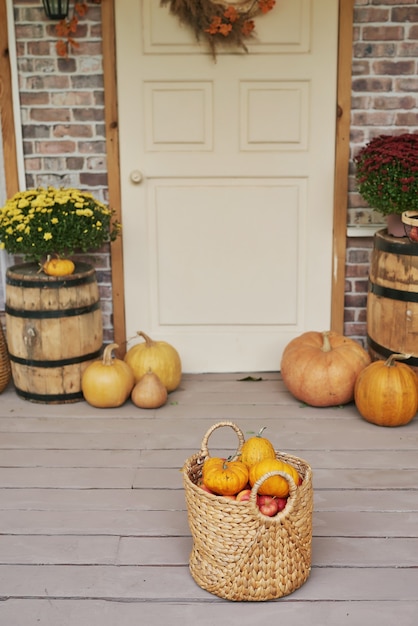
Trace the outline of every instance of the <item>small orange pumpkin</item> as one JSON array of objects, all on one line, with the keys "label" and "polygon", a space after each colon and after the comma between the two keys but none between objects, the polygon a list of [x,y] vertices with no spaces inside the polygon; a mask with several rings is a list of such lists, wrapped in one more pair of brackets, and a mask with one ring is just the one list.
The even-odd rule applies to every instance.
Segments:
[{"label": "small orange pumpkin", "polygon": [[309,405],[318,407],[333,406],[351,402],[354,398],[354,386],[358,373],[371,362],[370,356],[362,346],[354,340],[332,331],[322,332],[311,331],[302,334],[291,341],[284,350],[281,361],[281,375],[285,385],[295,398]]},{"label": "small orange pumpkin", "polygon": [[230,461],[222,458],[212,457],[205,461],[202,470],[202,480],[205,486],[213,492],[219,495],[235,495],[247,485],[249,476],[247,467],[240,461]]},{"label": "small orange pumpkin", "polygon": [[42,267],[43,272],[51,276],[63,276],[73,274],[75,269],[75,265],[72,260],[60,258],[61,257],[51,258],[49,254]]},{"label": "small orange pumpkin", "polygon": [[415,415],[418,409],[418,399],[417,376],[414,370],[408,364],[397,362],[401,359],[408,359],[412,355],[402,354],[392,354],[386,361],[380,360],[374,362],[359,373],[355,386],[355,404],[362,417],[371,423],[381,426],[400,426],[409,423]]},{"label": "small orange pumpkin", "polygon": [[265,429],[264,426],[257,435],[246,440],[241,449],[240,460],[249,468],[256,463],[266,458],[275,459],[276,455],[273,445],[270,441],[262,436],[262,434]]}]

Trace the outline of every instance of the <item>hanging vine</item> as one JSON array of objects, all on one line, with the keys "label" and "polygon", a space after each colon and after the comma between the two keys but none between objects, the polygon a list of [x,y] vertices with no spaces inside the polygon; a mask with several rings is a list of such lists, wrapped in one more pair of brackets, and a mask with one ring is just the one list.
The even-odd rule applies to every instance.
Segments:
[{"label": "hanging vine", "polygon": [[[88,10],[88,6],[87,2],[76,2],[74,6],[74,11],[72,16],[59,21],[55,27],[57,34],[60,38],[56,43],[56,49],[58,56],[66,58],[68,57],[70,47],[76,48],[80,45],[74,37],[76,33],[79,21],[79,19],[85,15]],[[102,0],[88,0],[94,4],[100,4]]]},{"label": "hanging vine", "polygon": [[275,4],[275,0],[244,0],[240,2],[228,2],[224,0],[160,0],[160,6],[168,5],[171,13],[179,18],[181,22],[192,28],[197,39],[202,39],[207,42],[214,58],[216,57],[216,50],[217,46],[226,44],[233,47],[239,47],[248,52],[245,41],[254,35],[255,24],[252,18],[267,13],[272,10]]}]

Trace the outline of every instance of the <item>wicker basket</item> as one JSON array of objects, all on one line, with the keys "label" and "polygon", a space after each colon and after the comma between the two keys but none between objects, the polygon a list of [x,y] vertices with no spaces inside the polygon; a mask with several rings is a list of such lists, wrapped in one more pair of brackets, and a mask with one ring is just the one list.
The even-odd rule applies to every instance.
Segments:
[{"label": "wicker basket", "polygon": [[[209,457],[208,440],[213,431],[219,427],[228,426],[236,432],[239,442],[239,451],[244,442],[244,434],[233,422],[220,422],[211,427],[203,438],[200,451],[188,459],[183,468],[183,476],[189,524],[193,540],[193,546],[189,562],[191,575],[200,587],[222,598],[237,601],[265,601],[288,595],[300,587],[309,577],[311,565],[312,519],[313,505],[312,472],[310,467],[304,460],[276,451],[276,457],[294,466],[303,480],[298,488],[288,473],[274,472],[267,474],[254,484],[249,502],[243,503],[230,500],[205,492],[198,485],[205,459]],[[289,482],[290,491],[286,508],[273,517],[266,517],[260,511],[256,503],[258,489],[267,478],[276,474],[282,476]]]},{"label": "wicker basket", "polygon": [[9,356],[6,341],[1,323],[0,324],[0,393],[2,393],[7,386],[10,380],[11,376],[11,372]]}]

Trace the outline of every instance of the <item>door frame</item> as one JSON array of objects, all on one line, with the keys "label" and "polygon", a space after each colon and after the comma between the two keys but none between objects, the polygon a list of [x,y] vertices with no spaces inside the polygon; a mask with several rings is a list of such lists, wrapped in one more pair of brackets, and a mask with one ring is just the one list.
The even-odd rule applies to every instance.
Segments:
[{"label": "door frame", "polygon": [[[353,26],[354,0],[339,0],[337,101],[334,188],[332,281],[331,306],[331,329],[342,334],[344,321],[344,302],[348,185],[350,115]],[[117,89],[115,17],[115,0],[102,0],[102,11],[103,55],[105,94],[105,121],[106,125],[109,204],[115,209],[117,219],[122,222],[119,147]],[[123,264],[123,238],[118,238],[111,246],[111,263],[113,294],[113,313],[114,341],[120,345],[119,353],[123,354],[126,349],[126,335]]]},{"label": "door frame", "polygon": [[1,137],[3,144],[4,168],[7,198],[19,191],[19,174],[17,146],[15,128],[12,76],[9,49],[8,17],[6,0],[0,0],[0,111]]}]

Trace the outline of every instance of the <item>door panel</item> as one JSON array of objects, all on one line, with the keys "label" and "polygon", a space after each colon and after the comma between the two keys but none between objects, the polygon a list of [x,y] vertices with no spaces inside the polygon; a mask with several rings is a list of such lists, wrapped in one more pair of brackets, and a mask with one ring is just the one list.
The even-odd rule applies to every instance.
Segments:
[{"label": "door panel", "polygon": [[255,20],[257,37],[249,46],[249,54],[224,50],[214,62],[204,45],[196,42],[192,32],[154,0],[117,0],[116,12],[125,281],[128,339],[141,329],[178,347],[186,372],[278,370],[282,349],[291,338],[305,330],[329,328],[330,314],[338,4],[333,0],[279,0],[272,12]]}]

